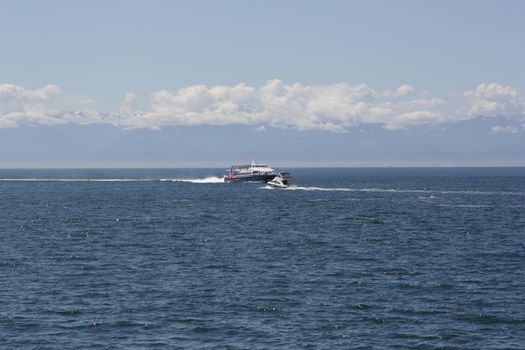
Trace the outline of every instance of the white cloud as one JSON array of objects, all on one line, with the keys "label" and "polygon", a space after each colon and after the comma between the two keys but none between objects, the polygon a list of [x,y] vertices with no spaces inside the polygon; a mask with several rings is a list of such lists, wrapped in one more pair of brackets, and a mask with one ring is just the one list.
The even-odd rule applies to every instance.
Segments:
[{"label": "white cloud", "polygon": [[39,89],[32,90],[26,89],[22,87],[11,84],[0,84],[0,101],[4,102],[15,101],[33,102],[42,101],[48,101],[59,95],[61,92],[57,85],[49,84]]},{"label": "white cloud", "polygon": [[218,125],[237,124],[264,125],[280,128],[291,128],[299,130],[320,130],[338,132],[343,132],[359,124],[376,124],[398,128],[413,124],[435,123],[444,120],[435,107],[446,102],[437,98],[411,100],[402,102],[390,101],[389,97],[395,98],[413,92],[413,88],[404,84],[394,92],[378,92],[365,84],[355,85],[341,84],[306,86],[299,84],[286,85],[281,80],[271,80],[258,89],[245,85],[208,87],[201,85],[192,86],[173,92],[163,90],[151,93],[151,111],[129,116],[122,120],[122,125],[129,128],[160,127],[171,125]]},{"label": "white cloud", "polygon": [[517,127],[509,126],[495,126],[493,127],[492,127],[490,132],[493,134],[510,133],[516,133],[519,131]]},{"label": "white cloud", "polygon": [[20,125],[31,125],[40,124],[53,125],[62,123],[61,116],[63,114],[49,103],[62,92],[56,85],[50,84],[38,89],[32,90],[11,84],[0,84],[0,128],[9,128],[16,127]]},{"label": "white cloud", "polygon": [[[61,108],[59,98],[64,96],[56,85],[49,85],[33,90],[9,84],[0,84],[0,128],[28,125],[50,125],[71,123],[84,125],[98,123],[109,124],[129,129],[146,128],[157,130],[165,126],[182,125],[250,125],[261,131],[270,127],[303,130],[318,130],[334,132],[345,132],[359,125],[374,124],[389,130],[403,129],[415,125],[431,125],[454,122],[478,117],[515,118],[524,122],[525,104],[516,89],[498,84],[481,84],[474,90],[464,92],[464,108],[454,115],[443,112],[448,101],[417,90],[408,85],[402,85],[395,90],[377,91],[365,84],[353,85],[343,83],[324,85],[302,85],[297,83],[288,85],[277,79],[268,81],[262,87],[252,87],[243,83],[233,86],[214,86],[194,85],[172,92],[165,90],[156,91],[150,94],[149,107],[143,111],[139,110],[138,97],[134,92],[127,92],[118,112],[100,112],[79,103],[76,110]],[[503,132],[496,128],[490,132]]]},{"label": "white cloud", "polygon": [[120,113],[125,115],[129,115],[138,112],[138,97],[135,93],[131,92],[127,92],[126,94],[123,102],[120,109]]},{"label": "white cloud", "polygon": [[398,89],[394,91],[386,90],[383,94],[383,96],[388,97],[399,97],[407,95],[412,93],[413,91],[414,93],[414,89],[412,86],[408,85],[404,84],[406,85],[401,85]]},{"label": "white cloud", "polygon": [[464,92],[465,106],[462,112],[466,117],[499,117],[503,116],[508,117],[521,118],[525,117],[525,102],[518,92],[515,88],[494,83],[488,84],[484,83],[477,86],[475,90]]}]

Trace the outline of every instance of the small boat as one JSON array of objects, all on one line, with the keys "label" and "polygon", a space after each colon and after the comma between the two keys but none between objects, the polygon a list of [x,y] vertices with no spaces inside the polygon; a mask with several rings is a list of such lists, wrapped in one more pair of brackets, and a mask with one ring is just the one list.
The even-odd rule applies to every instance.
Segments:
[{"label": "small boat", "polygon": [[273,180],[267,182],[267,186],[268,185],[275,188],[288,188],[292,183],[290,174],[286,172],[279,172],[279,174],[272,179]]},{"label": "small boat", "polygon": [[274,169],[263,163],[252,161],[250,165],[234,165],[228,170],[224,177],[224,182],[266,182],[270,181],[275,178],[278,174]]}]

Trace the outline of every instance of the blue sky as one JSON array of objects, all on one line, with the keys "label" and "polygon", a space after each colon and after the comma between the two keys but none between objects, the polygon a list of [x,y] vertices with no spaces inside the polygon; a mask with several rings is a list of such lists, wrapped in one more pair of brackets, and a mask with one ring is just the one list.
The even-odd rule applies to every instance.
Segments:
[{"label": "blue sky", "polygon": [[0,166],[148,166],[219,165],[246,160],[250,155],[282,165],[525,165],[525,93],[525,23],[525,1],[194,1],[0,1]]}]

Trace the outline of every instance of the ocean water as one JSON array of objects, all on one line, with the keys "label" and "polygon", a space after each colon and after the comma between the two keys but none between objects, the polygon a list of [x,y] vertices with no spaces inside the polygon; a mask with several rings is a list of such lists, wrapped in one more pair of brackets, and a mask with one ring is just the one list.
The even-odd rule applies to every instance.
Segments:
[{"label": "ocean water", "polygon": [[80,170],[0,170],[0,349],[431,349],[525,349],[525,168],[445,168],[405,169],[387,168],[383,169],[290,169],[297,186],[288,190],[270,189],[262,184],[224,184],[221,180],[222,169]]}]

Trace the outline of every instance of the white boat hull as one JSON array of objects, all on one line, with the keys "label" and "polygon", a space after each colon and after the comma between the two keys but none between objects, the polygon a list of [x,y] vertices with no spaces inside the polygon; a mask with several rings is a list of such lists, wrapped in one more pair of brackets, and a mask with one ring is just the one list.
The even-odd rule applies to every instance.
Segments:
[{"label": "white boat hull", "polygon": [[286,188],[290,186],[280,183],[276,183],[269,181],[271,182],[267,182],[267,186],[268,185],[275,188]]},{"label": "white boat hull", "polygon": [[276,188],[288,188],[291,184],[291,179],[290,175],[286,172],[280,172],[278,176],[275,176],[272,180],[267,182],[268,185],[273,187]]}]

